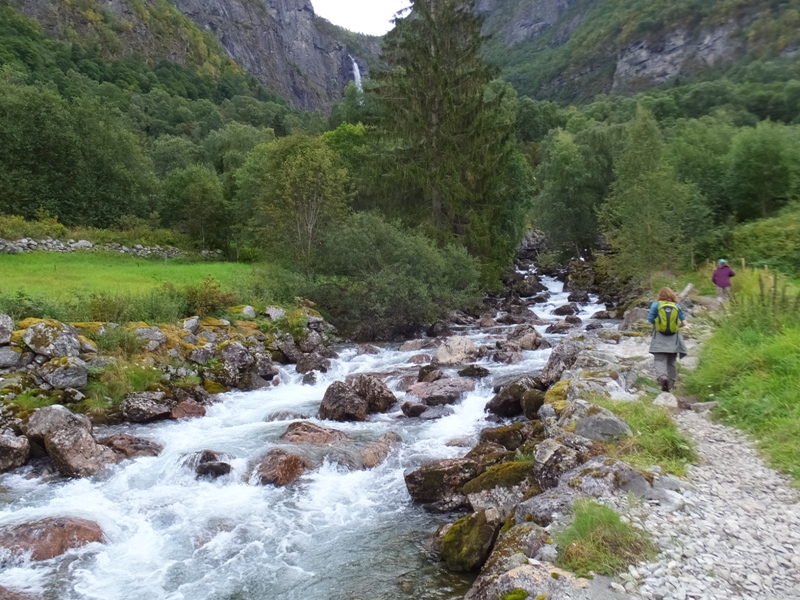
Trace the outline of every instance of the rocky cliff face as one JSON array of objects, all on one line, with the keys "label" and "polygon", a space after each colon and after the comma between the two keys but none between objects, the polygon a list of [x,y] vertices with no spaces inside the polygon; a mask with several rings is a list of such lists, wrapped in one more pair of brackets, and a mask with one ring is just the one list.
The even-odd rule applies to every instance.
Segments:
[{"label": "rocky cliff face", "polygon": [[341,31],[315,14],[310,0],[149,0],[86,0],[79,5],[55,0],[16,0],[15,4],[26,16],[36,19],[46,30],[57,36],[69,35],[73,31],[82,36],[96,39],[110,55],[138,54],[152,61],[165,59],[181,64],[191,63],[207,70],[217,68],[227,60],[231,60],[254,75],[268,88],[288,99],[295,108],[324,110],[343,96],[344,87],[353,79],[352,54],[364,74],[380,52],[380,39],[349,33],[345,42]]}]

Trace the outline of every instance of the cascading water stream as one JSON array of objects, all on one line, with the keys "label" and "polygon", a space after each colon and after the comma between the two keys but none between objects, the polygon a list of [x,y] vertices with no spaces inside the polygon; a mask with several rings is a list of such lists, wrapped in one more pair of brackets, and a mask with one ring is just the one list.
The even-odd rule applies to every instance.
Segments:
[{"label": "cascading water stream", "polygon": [[355,84],[357,89],[359,93],[363,93],[362,79],[359,65],[354,58],[350,55],[348,55],[353,65],[353,75]]},{"label": "cascading water stream", "polygon": [[[449,574],[425,557],[420,542],[450,517],[429,514],[410,502],[402,474],[430,460],[463,456],[470,448],[451,444],[455,439],[473,445],[480,430],[489,425],[484,410],[496,379],[536,372],[544,366],[550,351],[523,352],[524,361],[511,365],[482,361],[492,374],[454,406],[455,414],[432,421],[405,418],[398,407],[362,423],[331,423],[314,419],[326,387],[352,373],[379,373],[390,376],[389,385],[396,389],[402,377],[419,369],[408,360],[417,353],[386,347],[377,355],[358,355],[354,346],[339,349],[340,356],[314,386],[304,385],[292,368],[281,374],[282,385],[262,391],[227,394],[200,419],[135,426],[116,426],[97,433],[127,432],[165,445],[159,457],[136,458],[112,467],[98,478],[74,480],[49,479],[30,468],[0,476],[0,527],[55,516],[70,515],[95,520],[105,532],[105,544],[92,544],[51,561],[33,562],[0,556],[0,586],[36,594],[48,600],[337,600],[462,599],[470,579]],[[358,448],[392,430],[402,435],[403,443],[376,469],[352,471],[329,461],[286,488],[255,485],[248,481],[249,464],[274,445],[291,421],[271,417],[284,410],[302,414],[313,422],[349,433]],[[233,473],[213,481],[197,480],[193,471],[183,465],[186,454],[209,448],[232,455]],[[536,313],[545,318],[568,301],[559,281],[541,278],[552,294],[549,305],[536,304]],[[487,344],[493,333],[475,329],[459,332]],[[584,306],[580,317],[590,316],[598,307],[593,304]],[[512,327],[498,327],[493,334],[505,332]]]}]

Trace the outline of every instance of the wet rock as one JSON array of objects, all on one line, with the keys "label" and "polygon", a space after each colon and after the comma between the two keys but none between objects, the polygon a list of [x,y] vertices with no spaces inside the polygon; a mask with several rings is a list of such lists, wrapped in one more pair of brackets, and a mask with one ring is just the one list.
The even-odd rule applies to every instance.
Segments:
[{"label": "wet rock", "polygon": [[563,334],[567,332],[575,326],[564,320],[558,322],[547,327],[548,328],[544,331],[549,334]]},{"label": "wet rock", "polygon": [[437,321],[427,329],[426,333],[429,337],[440,338],[450,336],[452,335],[452,331],[449,323],[441,321]]},{"label": "wet rock", "polygon": [[547,289],[539,280],[535,274],[528,274],[521,281],[515,282],[512,286],[512,291],[516,292],[521,298],[528,298],[547,291]]},{"label": "wet rock", "polygon": [[368,355],[375,355],[380,354],[381,350],[377,347],[371,344],[363,344],[358,347],[357,352],[357,356]]},{"label": "wet rock", "polygon": [[22,466],[27,463],[30,456],[30,443],[27,437],[14,435],[9,433],[4,433],[0,432],[0,473],[7,472]]},{"label": "wet rock", "polygon": [[588,292],[584,291],[576,291],[569,294],[568,298],[568,302],[573,303],[583,304],[587,304],[591,302]]},{"label": "wet rock", "polygon": [[182,464],[195,472],[197,478],[203,478],[214,479],[228,474],[232,471],[232,467],[228,461],[234,458],[226,453],[206,449],[202,451],[193,453],[187,456],[184,460]]},{"label": "wet rock", "polygon": [[562,475],[578,466],[581,461],[576,451],[552,439],[546,439],[534,448],[534,471],[537,482],[542,489],[549,489],[557,486]]},{"label": "wet rock", "polygon": [[410,495],[415,502],[425,504],[428,509],[437,512],[455,510],[466,507],[468,503],[466,496],[461,493],[462,486],[478,475],[479,466],[476,460],[461,458],[459,459],[446,459],[437,461],[405,474],[405,483]]},{"label": "wet rock", "polygon": [[543,337],[532,324],[526,323],[517,326],[509,336],[509,341],[514,341],[519,349],[531,351],[540,349],[544,341]]},{"label": "wet rock", "polygon": [[458,371],[458,376],[477,379],[481,379],[486,377],[490,375],[490,371],[484,367],[476,364],[472,364]]},{"label": "wet rock", "polygon": [[439,405],[428,408],[419,418],[422,420],[433,420],[449,416],[455,413],[454,409],[452,407],[444,405]]},{"label": "wet rock", "polygon": [[457,572],[471,572],[478,571],[488,558],[502,522],[493,511],[480,510],[482,511],[465,516],[454,523],[443,536],[439,545],[439,552],[442,560],[449,570]]},{"label": "wet rock", "polygon": [[530,420],[534,420],[538,418],[538,412],[544,403],[546,394],[545,392],[539,389],[531,389],[525,391],[521,397],[520,402],[524,416]]},{"label": "wet rock", "polygon": [[262,485],[272,485],[280,487],[285,486],[297,480],[310,466],[304,459],[298,456],[281,449],[276,448],[269,451],[261,460],[254,473],[256,480]]},{"label": "wet rock", "polygon": [[327,388],[319,410],[319,418],[324,420],[345,421],[366,421],[369,410],[369,406],[366,400],[357,394],[354,388],[343,382],[335,382]]},{"label": "wet rock", "polygon": [[43,561],[59,556],[71,549],[78,548],[91,543],[104,541],[103,531],[97,523],[77,517],[54,517],[0,529],[0,546],[6,549],[15,555],[29,555],[32,561]]},{"label": "wet rock", "polygon": [[414,352],[427,349],[432,349],[437,347],[439,343],[439,340],[432,339],[428,338],[429,339],[422,339],[408,340],[401,345],[399,349],[402,352]]},{"label": "wet rock", "polygon": [[42,446],[47,436],[60,430],[78,428],[91,432],[92,424],[87,416],[73,413],[66,407],[58,405],[36,409],[29,419],[27,424],[23,426],[23,431],[31,442]]},{"label": "wet rock", "polygon": [[159,456],[164,447],[156,442],[126,434],[115,434],[98,440],[99,444],[106,446],[122,457],[127,458],[132,458],[144,456],[151,457]]},{"label": "wet rock", "polygon": [[298,357],[296,361],[296,371],[299,373],[307,373],[313,371],[318,371],[326,374],[331,364],[329,359],[316,352],[308,354],[303,354]]},{"label": "wet rock", "polygon": [[34,597],[29,595],[18,592],[14,592],[5,587],[0,586],[0,600],[37,600]]},{"label": "wet rock", "polygon": [[317,382],[317,377],[314,371],[304,374],[301,382],[303,385],[314,386]]},{"label": "wet rock", "polygon": [[198,478],[215,479],[227,475],[232,471],[232,467],[229,463],[216,461],[209,461],[197,465],[195,471]]},{"label": "wet rock", "polygon": [[606,320],[614,318],[614,314],[609,311],[604,310],[602,311],[598,311],[594,313],[591,317],[591,319]]},{"label": "wet rock", "polygon": [[442,345],[438,347],[433,357],[433,363],[442,366],[453,366],[467,363],[474,359],[477,354],[477,350],[472,340],[467,337],[451,337],[446,339]]},{"label": "wet rock", "polygon": [[576,425],[575,434],[592,440],[597,440],[609,443],[615,442],[622,438],[629,437],[632,435],[631,429],[626,422],[614,415],[595,414],[579,420]]},{"label": "wet rock", "polygon": [[412,364],[423,365],[429,363],[431,360],[431,356],[427,354],[420,354],[412,357],[407,361]]},{"label": "wet rock", "polygon": [[57,321],[48,320],[35,322],[23,332],[23,340],[28,347],[37,354],[52,358],[67,356],[78,356],[80,352],[80,341],[76,332],[71,327]]},{"label": "wet rock", "polygon": [[437,368],[432,365],[428,365],[427,367],[422,367],[418,376],[418,381],[425,383],[432,383],[441,379],[445,378],[445,374],[441,370]]},{"label": "wet rock", "polygon": [[264,420],[267,422],[286,421],[303,420],[309,418],[308,416],[298,413],[291,411],[278,411],[267,416]]},{"label": "wet rock", "polygon": [[477,326],[484,329],[489,328],[496,327],[497,323],[491,316],[485,316],[480,319]]},{"label": "wet rock", "polygon": [[171,410],[169,415],[171,419],[196,418],[206,416],[206,411],[205,407],[193,400],[188,399],[179,403],[173,408]]},{"label": "wet rock", "polygon": [[572,315],[564,317],[564,321],[571,325],[576,326],[582,324],[583,321],[579,317]]},{"label": "wet rock", "polygon": [[144,393],[129,394],[122,402],[121,408],[124,419],[130,422],[139,423],[145,423],[157,420],[169,418],[174,403],[168,399],[163,392],[142,392]]},{"label": "wet rock", "polygon": [[515,511],[514,518],[517,525],[523,525],[527,523],[533,523],[540,526],[545,527],[569,514],[576,500],[584,496],[574,489],[567,487],[557,487],[532,497],[520,503]]},{"label": "wet rock", "polygon": [[287,333],[284,333],[277,337],[274,342],[274,346],[286,359],[290,363],[296,363],[302,357],[302,353],[297,346],[292,335]]},{"label": "wet rock", "polygon": [[20,363],[22,356],[22,351],[18,348],[10,346],[0,346],[0,369],[11,368],[16,366]]},{"label": "wet rock", "polygon": [[580,343],[572,341],[565,341],[554,348],[549,358],[547,363],[540,376],[542,383],[546,386],[550,386],[560,379],[564,371],[570,369],[574,364],[579,354],[583,348]]},{"label": "wet rock", "polygon": [[522,377],[505,387],[490,400],[486,405],[486,410],[501,417],[509,418],[522,414],[523,411],[521,402],[523,395],[526,391],[539,389],[542,387],[540,382],[531,377]]},{"label": "wet rock", "polygon": [[526,421],[510,425],[484,429],[480,432],[479,439],[479,443],[492,443],[501,445],[508,450],[513,451],[531,441],[542,438],[544,433],[544,428],[540,422]]},{"label": "wet rock", "polygon": [[41,377],[54,388],[58,389],[75,388],[81,388],[87,386],[88,376],[88,369],[86,363],[79,358],[72,356],[62,357],[52,359],[40,367],[38,372]]},{"label": "wet rock", "polygon": [[470,379],[464,379],[446,378],[430,383],[416,383],[408,388],[407,393],[418,398],[424,403],[430,406],[446,404],[451,404],[461,399],[465,393],[475,390],[475,381]]},{"label": "wet rock", "polygon": [[282,441],[294,443],[303,443],[319,445],[325,445],[343,442],[351,439],[349,435],[343,432],[333,429],[322,427],[306,421],[290,424],[285,432],[279,439]]},{"label": "wet rock", "polygon": [[66,477],[85,477],[94,475],[106,466],[119,462],[119,457],[108,447],[98,444],[91,432],[79,427],[63,429],[50,433],[45,437],[45,448],[53,463],[62,475]]},{"label": "wet rock", "polygon": [[572,301],[571,303],[561,306],[557,308],[552,313],[557,316],[562,316],[575,315],[580,312],[580,307]]},{"label": "wet rock", "polygon": [[360,375],[354,381],[352,386],[356,393],[367,402],[367,409],[368,413],[382,413],[387,411],[396,404],[397,399],[387,385],[382,381],[374,376],[364,375]]},{"label": "wet rock", "polygon": [[401,407],[403,414],[408,417],[418,417],[430,408],[428,405],[420,403],[412,402],[405,402]]},{"label": "wet rock", "polygon": [[365,468],[373,468],[383,463],[393,448],[402,443],[402,439],[396,432],[389,432],[376,441],[365,447],[361,452],[361,462]]},{"label": "wet rock", "polygon": [[633,493],[640,496],[644,496],[650,491],[651,486],[640,473],[624,462],[600,456],[592,459],[581,465],[563,474],[560,479],[559,487],[568,487],[582,494],[596,497],[609,495],[618,490]]},{"label": "wet rock", "polygon": [[14,330],[14,323],[13,319],[9,316],[5,314],[0,314],[0,345],[9,344],[11,340],[12,334]]},{"label": "wet rock", "polygon": [[585,330],[587,331],[591,331],[601,329],[603,329],[603,325],[600,323],[594,322],[586,325]]}]

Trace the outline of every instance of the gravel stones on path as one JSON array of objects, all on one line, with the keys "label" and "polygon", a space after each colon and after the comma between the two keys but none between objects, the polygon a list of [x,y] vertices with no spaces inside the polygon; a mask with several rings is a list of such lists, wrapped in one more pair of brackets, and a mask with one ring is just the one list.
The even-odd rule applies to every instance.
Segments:
[{"label": "gravel stones on path", "polygon": [[791,487],[789,479],[766,466],[745,434],[731,428],[710,422],[703,416],[690,411],[682,411],[676,417],[679,427],[697,442],[700,464],[689,468],[688,482],[663,477],[664,482],[672,482],[685,500],[684,508],[662,506],[642,511],[637,519],[633,509],[631,516],[648,530],[663,551],[657,562],[635,566],[623,578],[626,582],[625,589],[635,598],[663,600],[800,600],[800,493]]}]

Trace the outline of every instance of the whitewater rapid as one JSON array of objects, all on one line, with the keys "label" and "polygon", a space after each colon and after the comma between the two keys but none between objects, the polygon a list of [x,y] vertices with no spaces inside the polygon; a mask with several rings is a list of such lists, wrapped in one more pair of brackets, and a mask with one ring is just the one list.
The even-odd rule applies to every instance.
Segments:
[{"label": "whitewater rapid", "polygon": [[[426,557],[421,542],[449,517],[429,514],[410,502],[402,474],[431,460],[464,456],[482,428],[494,425],[483,411],[496,380],[539,372],[546,362],[551,350],[524,352],[524,361],[511,365],[480,361],[492,373],[453,407],[453,415],[430,421],[406,418],[399,409],[405,394],[396,390],[403,377],[417,372],[419,367],[408,361],[420,352],[400,352],[395,345],[386,345],[376,355],[358,354],[356,345],[336,348],[340,355],[314,385],[304,385],[292,366],[281,371],[281,386],[252,392],[224,394],[203,418],[138,426],[124,425],[96,429],[97,436],[123,432],[156,441],[165,447],[161,455],[125,461],[90,479],[65,480],[38,474],[32,466],[0,477],[0,527],[56,516],[76,516],[96,521],[104,531],[105,543],[91,544],[49,561],[33,562],[0,554],[0,586],[52,600],[385,600],[414,599],[447,600],[462,598],[472,580],[449,573]],[[347,432],[354,438],[353,445],[359,448],[393,430],[401,435],[403,442],[379,468],[353,471],[332,462],[304,475],[297,483],[284,488],[251,484],[248,479],[251,463],[275,445],[292,420],[275,420],[274,415],[283,411],[299,412],[315,423]],[[315,419],[327,385],[355,373],[392,374],[389,383],[401,401],[390,413],[374,415],[365,423],[334,423]],[[232,473],[214,481],[196,480],[194,471],[182,465],[186,455],[206,449],[229,454]],[[552,294],[549,303],[530,306],[542,319],[553,319],[552,310],[568,302],[560,281],[541,278]],[[512,326],[483,331],[471,328],[458,332],[483,345],[508,332]],[[582,306],[581,319],[602,308],[593,303]],[[562,336],[546,336],[553,342]]]}]

